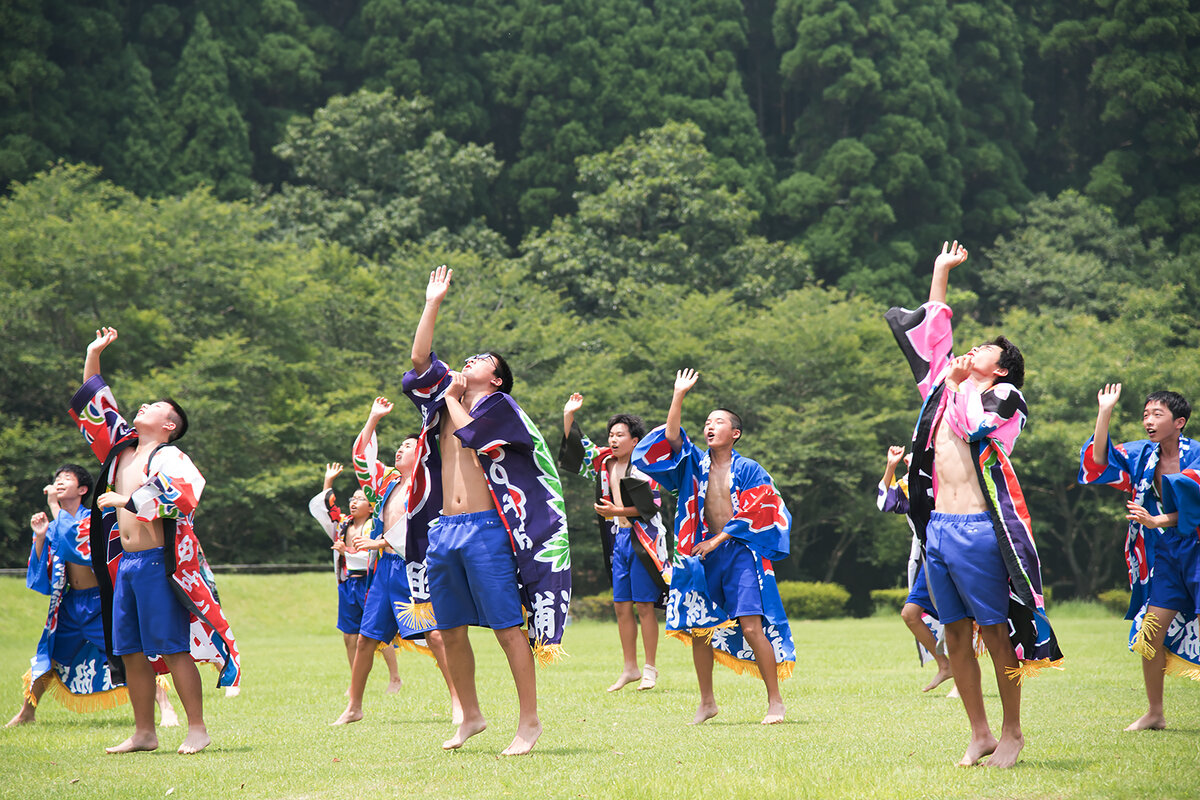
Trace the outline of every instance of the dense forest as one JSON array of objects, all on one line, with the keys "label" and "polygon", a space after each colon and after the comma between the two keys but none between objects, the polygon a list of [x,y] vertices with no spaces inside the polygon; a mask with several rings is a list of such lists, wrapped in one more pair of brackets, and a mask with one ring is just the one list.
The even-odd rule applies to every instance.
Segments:
[{"label": "dense forest", "polygon": [[[55,466],[89,457],[64,412],[93,331],[103,323],[122,330],[104,365],[118,399],[128,406],[169,392],[192,413],[187,449],[210,482],[196,524],[214,562],[324,562],[323,537],[304,511],[328,460],[344,460],[375,394],[397,396],[429,268],[448,262],[456,271],[436,345],[450,362],[488,347],[506,353],[518,377],[514,394],[556,446],[563,402],[573,390],[586,395],[579,422],[598,438],[609,414],[622,409],[662,422],[675,369],[694,365],[703,375],[684,412],[695,428],[715,403],[738,409],[747,423],[741,450],[771,470],[794,516],[792,557],[778,565],[780,577],[840,581],[856,593],[901,582],[908,532],[902,520],[875,511],[874,492],[887,444],[907,442],[918,398],[881,313],[923,300],[933,259],[944,238],[965,241],[973,254],[951,283],[958,338],[964,345],[1003,331],[1025,351],[1030,422],[1014,451],[1049,584],[1063,597],[1121,585],[1122,506],[1116,493],[1075,486],[1078,450],[1094,421],[1096,389],[1108,381],[1126,384],[1114,434],[1137,439],[1143,395],[1167,387],[1200,401],[1200,234],[1200,14],[1183,0],[1038,3],[928,0],[662,0],[457,0],[289,0],[174,2],[15,0],[0,7],[0,478],[0,566],[24,565],[31,515]],[[566,476],[577,591],[600,589],[604,579],[586,482]],[[416,425],[416,414],[402,402],[383,425],[381,450]]]}]

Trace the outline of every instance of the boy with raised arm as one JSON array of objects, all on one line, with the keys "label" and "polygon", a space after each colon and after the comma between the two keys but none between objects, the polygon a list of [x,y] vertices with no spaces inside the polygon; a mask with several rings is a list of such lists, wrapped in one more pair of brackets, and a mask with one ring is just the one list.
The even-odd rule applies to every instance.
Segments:
[{"label": "boy with raised arm", "polygon": [[[342,633],[349,666],[352,676],[368,591],[376,565],[374,547],[358,548],[356,541],[370,541],[382,535],[371,505],[361,488],[351,495],[348,516],[342,514],[332,489],[333,482],[344,469],[340,463],[326,464],[322,491],[309,501],[309,512],[332,541],[334,568],[338,591],[337,629]],[[388,693],[397,693],[402,685],[398,672],[394,648],[388,647],[380,651],[389,671]]]},{"label": "boy with raised arm", "polygon": [[[1047,666],[1058,666],[1062,655],[1045,613],[1039,561],[1032,536],[1031,521],[1008,455],[1028,416],[1021,389],[1025,368],[1019,349],[1003,336],[978,346],[965,355],[953,358],[952,311],[945,302],[949,272],[968,258],[967,249],[947,242],[935,262],[928,301],[915,311],[892,307],[885,316],[914,374],[923,403],[913,437],[909,482],[910,519],[925,549],[925,577],[945,632],[951,668],[971,726],[970,740],[959,765],[973,765],[990,754],[989,766],[1013,767],[1025,742],[1020,723],[1020,681]],[[982,696],[980,669],[972,648],[973,622],[977,623],[992,659],[1004,714],[999,741],[991,733]]]},{"label": "boy with raised arm", "polygon": [[158,744],[154,723],[155,670],[160,663],[170,672],[187,716],[188,732],[178,752],[185,755],[202,751],[210,742],[203,720],[201,683],[193,659],[214,662],[219,670],[218,686],[239,686],[240,666],[236,643],[207,578],[203,556],[191,522],[206,481],[190,460],[174,443],[187,431],[187,418],[180,406],[168,399],[140,406],[131,426],[120,414],[112,393],[100,374],[100,353],[119,337],[115,328],[101,328],[87,350],[81,387],[71,399],[71,414],[97,457],[102,461],[101,482],[110,488],[93,501],[90,543],[94,569],[101,591],[106,643],[110,655],[121,658],[111,666],[123,669],[134,713],[135,732],[108,752],[155,750]]},{"label": "boy with raised arm", "polygon": [[[656,483],[631,464],[633,448],[645,436],[645,425],[638,416],[617,413],[608,421],[608,447],[598,447],[589,440],[575,421],[575,414],[583,405],[583,395],[574,392],[564,406],[564,434],[559,453],[559,467],[595,480],[596,501],[594,507],[600,527],[602,544],[613,587],[613,601],[623,653],[623,671],[607,691],[614,692],[640,678],[639,690],[651,690],[658,680],[655,664],[658,639],[658,623],[655,607],[662,603],[668,587],[674,546],[659,514],[660,498]],[[637,664],[637,642],[638,624],[634,618],[635,603],[642,631],[646,667],[641,671]]]},{"label": "boy with raised arm", "polygon": [[[43,487],[50,513],[38,512],[30,520],[33,537],[27,568],[27,587],[51,598],[47,620],[25,679],[25,698],[20,710],[9,722],[7,727],[34,722],[38,704],[48,687],[64,706],[78,712],[91,711],[129,702],[126,687],[114,684],[106,654],[99,587],[92,566],[89,538],[90,509],[89,498],[93,485],[92,475],[81,465],[67,464],[58,469],[51,484]],[[156,687],[156,699],[162,712],[163,726],[179,725],[164,688]]]},{"label": "boy with raised arm", "polygon": [[[443,747],[454,750],[487,727],[476,696],[473,653],[467,634],[468,624],[492,628],[506,655],[516,686],[520,710],[516,734],[503,755],[530,753],[542,731],[537,712],[535,658],[545,664],[562,658],[561,642],[570,599],[570,562],[564,501],[554,461],[539,431],[511,397],[512,374],[503,358],[491,351],[467,358],[461,372],[454,372],[431,351],[437,315],[453,274],[443,265],[431,273],[424,307],[412,346],[412,370],[404,375],[403,389],[423,415],[417,461],[429,470],[428,503],[442,515],[430,525],[427,564],[433,610],[445,644],[452,681],[463,709],[463,722]],[[519,626],[528,621],[528,634]]]},{"label": "boy with raised arm", "polygon": [[[922,666],[930,660],[934,660],[939,670],[933,679],[922,691],[929,692],[952,676],[949,659],[937,649],[939,642],[944,639],[944,630],[938,619],[936,610],[927,587],[919,540],[914,532],[908,567],[909,593],[901,610],[901,618],[917,640],[919,660]],[[901,446],[890,446],[887,453],[885,471],[878,486],[877,505],[880,511],[907,515],[909,510],[907,474],[896,480],[896,469],[905,458],[905,448]],[[957,691],[952,689],[951,696],[958,697]]]},{"label": "boy with raised arm", "polygon": [[1166,728],[1163,706],[1164,675],[1168,672],[1200,680],[1200,625],[1196,618],[1196,582],[1200,575],[1194,526],[1179,525],[1176,505],[1167,502],[1167,481],[1187,469],[1200,466],[1200,443],[1182,435],[1191,410],[1188,400],[1173,391],[1155,391],[1144,402],[1142,423],[1148,438],[1114,445],[1108,435],[1112,414],[1121,394],[1121,383],[1105,385],[1098,393],[1098,412],[1094,436],[1081,448],[1079,482],[1083,484],[1106,484],[1133,495],[1126,505],[1129,525],[1125,548],[1131,588],[1131,603],[1125,619],[1132,620],[1129,648],[1143,656],[1143,675],[1149,710],[1124,730],[1131,731]]},{"label": "boy with raised arm", "polygon": [[791,518],[768,473],[758,464],[732,449],[743,433],[740,417],[725,408],[712,411],[703,425],[707,450],[702,450],[688,438],[681,425],[683,399],[699,378],[697,371],[686,369],[678,371],[666,424],[651,431],[635,448],[634,464],[678,496],[675,531],[680,564],[673,569],[667,608],[667,633],[691,645],[701,700],[691,724],[701,724],[718,714],[713,688],[713,659],[741,674],[746,671],[761,676],[767,692],[767,711],[762,724],[781,723],[786,715],[778,681],[791,675],[796,655],[771,562],[789,555]]},{"label": "boy with raised arm", "polygon": [[373,503],[383,536],[373,540],[361,539],[358,544],[379,553],[379,563],[367,600],[355,656],[349,702],[345,711],[333,724],[346,724],[362,719],[362,699],[375,650],[384,643],[411,648],[434,657],[446,683],[450,697],[453,723],[461,723],[461,711],[446,663],[444,644],[440,632],[434,629],[435,621],[430,602],[426,566],[428,513],[419,500],[427,495],[428,477],[417,468],[417,436],[406,437],[394,455],[394,467],[389,468],[377,459],[376,429],[380,420],[392,411],[393,405],[385,396],[374,399],[367,421],[352,447],[355,470],[362,491]]}]

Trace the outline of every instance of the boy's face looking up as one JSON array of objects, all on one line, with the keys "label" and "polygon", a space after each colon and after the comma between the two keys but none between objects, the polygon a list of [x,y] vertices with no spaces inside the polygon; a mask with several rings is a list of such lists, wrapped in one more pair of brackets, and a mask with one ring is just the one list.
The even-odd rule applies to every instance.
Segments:
[{"label": "boy's face looking up", "polygon": [[169,433],[176,430],[178,424],[174,415],[174,410],[168,402],[159,401],[154,403],[142,404],[135,416],[135,422],[152,429],[164,429]]},{"label": "boy's face looking up", "polygon": [[1143,426],[1150,441],[1157,444],[1179,437],[1186,422],[1186,417],[1174,417],[1170,409],[1163,403],[1159,401],[1150,401],[1145,405],[1143,413]]},{"label": "boy's face looking up", "polygon": [[396,469],[404,476],[411,476],[416,463],[416,456],[417,440],[413,438],[406,438],[397,450],[395,456],[394,464]]},{"label": "boy's face looking up", "polygon": [[630,455],[639,440],[631,435],[627,423],[617,422],[612,425],[608,433],[608,443],[614,454],[618,459],[623,459]]},{"label": "boy's face looking up", "polygon": [[484,353],[467,358],[461,373],[466,379],[468,389],[474,391],[489,391],[500,388],[502,381],[498,374],[498,367],[493,356],[488,353]]},{"label": "boy's face looking up", "polygon": [[972,357],[972,363],[971,368],[973,377],[980,381],[994,381],[998,372],[1001,376],[1007,374],[1007,370],[1000,367],[1000,359],[1004,352],[999,346],[992,344],[983,344],[972,349],[969,353]]},{"label": "boy's face looking up", "polygon": [[86,493],[86,489],[80,487],[78,477],[72,472],[68,470],[62,470],[56,474],[53,482],[55,489],[55,493],[60,502],[64,499],[74,497],[79,499]]},{"label": "boy's face looking up", "polygon": [[371,514],[371,507],[363,491],[361,489],[354,492],[349,501],[349,508],[351,517],[360,521],[366,519]]},{"label": "boy's face looking up", "polygon": [[728,412],[719,409],[710,413],[704,425],[704,433],[707,444],[711,448],[733,447],[742,432],[734,427],[733,419]]}]

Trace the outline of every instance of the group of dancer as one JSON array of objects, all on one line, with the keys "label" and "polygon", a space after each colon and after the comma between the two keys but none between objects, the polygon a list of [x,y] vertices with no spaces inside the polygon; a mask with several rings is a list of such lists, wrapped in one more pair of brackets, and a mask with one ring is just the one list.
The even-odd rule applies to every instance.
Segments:
[{"label": "group of dancer", "polygon": [[[572,589],[566,515],[558,469],[542,434],[512,397],[513,374],[501,354],[484,350],[453,370],[433,352],[437,317],[454,273],[444,266],[431,272],[402,390],[420,414],[420,431],[403,438],[390,466],[378,461],[377,427],[394,405],[377,396],[351,451],[358,487],[343,514],[331,489],[343,467],[331,462],[309,510],[331,538],[338,584],[338,621],[351,671],[347,707],[333,725],[362,720],[365,685],[377,652],[389,659],[389,691],[400,687],[392,648],[405,647],[433,656],[445,681],[455,731],[442,748],[457,749],[488,727],[476,691],[470,625],[493,629],[518,692],[519,722],[505,755],[530,753],[541,735],[535,665],[559,662]],[[953,677],[971,727],[962,765],[1013,766],[1025,744],[1020,719],[1021,682],[1046,667],[1061,668],[1062,654],[1047,617],[1031,521],[1009,457],[1026,420],[1023,355],[1002,336],[955,357],[946,291],[951,270],[967,260],[967,249],[946,242],[935,261],[928,301],[916,310],[893,308],[885,316],[913,372],[922,400],[906,475],[894,478],[905,449],[889,449],[879,508],[906,514],[914,533],[910,594],[902,615],[939,671],[926,691]],[[102,328],[87,349],[83,385],[71,401],[72,416],[104,467],[88,511],[90,474],[69,464],[46,491],[52,518],[34,515],[28,586],[51,595],[50,614],[27,680],[25,705],[9,725],[28,722],[46,686],[61,685],[69,696],[127,696],[134,710],[134,734],[109,752],[155,749],[156,673],[170,673],[189,726],[179,753],[196,753],[208,745],[196,660],[214,663],[222,686],[239,686],[239,653],[191,522],[205,480],[175,443],[188,427],[186,413],[170,398],[141,406],[131,425],[122,418],[99,369],[100,353],[118,337],[115,329]],[[780,681],[792,674],[797,656],[772,565],[789,554],[790,516],[767,470],[735,449],[743,434],[741,417],[725,407],[710,412],[698,444],[682,429],[682,406],[700,373],[677,370],[665,424],[649,431],[635,414],[617,413],[608,420],[606,448],[593,443],[574,420],[585,398],[574,392],[565,403],[558,466],[595,481],[595,508],[611,576],[623,665],[610,693],[636,682],[642,692],[657,687],[658,607],[665,608],[667,634],[691,646],[700,699],[691,724],[701,724],[719,713],[712,682],[715,662],[764,681],[767,725],[786,719]],[[1200,458],[1200,445],[1181,435],[1191,408],[1175,393],[1154,393],[1146,402],[1144,424],[1150,440],[1113,446],[1106,435],[1120,385],[1102,388],[1095,437],[1082,449],[1080,482],[1110,484],[1131,492],[1127,554],[1133,588],[1131,647],[1143,654],[1149,711],[1129,729],[1161,728],[1163,671],[1200,677],[1195,631],[1200,560],[1200,474],[1188,469]],[[1003,715],[998,738],[988,724],[977,657],[985,648],[993,662]],[[673,526],[662,523],[669,496],[674,501]],[[646,660],[637,666],[639,627]]]}]

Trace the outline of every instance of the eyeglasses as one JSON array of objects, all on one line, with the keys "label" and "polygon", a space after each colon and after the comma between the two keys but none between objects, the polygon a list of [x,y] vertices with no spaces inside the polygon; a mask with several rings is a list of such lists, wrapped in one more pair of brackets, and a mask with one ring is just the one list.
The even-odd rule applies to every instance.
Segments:
[{"label": "eyeglasses", "polygon": [[487,353],[481,353],[467,358],[464,363],[464,368],[473,362],[476,361],[486,360],[491,362],[494,368],[496,364],[495,360],[491,354]]}]

